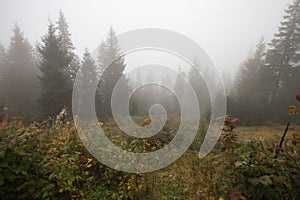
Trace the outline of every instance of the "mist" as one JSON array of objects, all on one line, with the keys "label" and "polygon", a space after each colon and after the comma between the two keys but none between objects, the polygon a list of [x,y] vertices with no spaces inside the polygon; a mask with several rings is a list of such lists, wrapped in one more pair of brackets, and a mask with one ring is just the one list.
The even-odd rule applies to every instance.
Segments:
[{"label": "mist", "polygon": [[293,1],[289,0],[270,0],[258,1],[260,0],[246,1],[233,0],[225,1],[218,0],[208,1],[153,1],[149,2],[136,0],[124,1],[74,1],[74,2],[54,0],[54,1],[47,0],[42,2],[37,0],[22,1],[12,0],[14,1],[2,0],[0,3],[0,25],[1,29],[0,38],[0,43],[7,48],[14,23],[17,22],[26,36],[32,44],[38,42],[47,29],[46,25],[49,20],[56,21],[59,10],[63,11],[68,21],[72,35],[72,39],[78,55],[82,55],[86,47],[92,51],[95,50],[111,26],[119,33],[141,28],[163,28],[178,32],[189,37],[198,43],[204,48],[220,70],[221,72],[228,71],[233,76],[239,65],[263,35],[267,42],[271,40],[274,33],[276,33],[278,24],[281,21],[285,6]]},{"label": "mist", "polygon": [[30,0],[26,1],[0,0],[0,196],[4,199],[59,199],[63,200],[88,199],[129,200],[184,199],[250,200],[297,199],[300,195],[300,78],[300,0],[181,0],[149,1],[143,0],[106,1]]}]

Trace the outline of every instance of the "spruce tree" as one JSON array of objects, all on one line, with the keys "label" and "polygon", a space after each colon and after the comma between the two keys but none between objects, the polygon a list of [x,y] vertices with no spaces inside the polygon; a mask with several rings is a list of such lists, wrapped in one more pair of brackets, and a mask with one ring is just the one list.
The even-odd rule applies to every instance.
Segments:
[{"label": "spruce tree", "polygon": [[264,68],[260,68],[264,65],[264,55],[266,46],[262,38],[258,44],[254,53],[248,57],[246,61],[241,65],[237,73],[234,85],[234,100],[230,102],[235,105],[230,105],[231,114],[235,115],[241,119],[242,123],[249,124],[257,123],[259,115],[263,114],[261,108],[266,106],[267,102],[265,102],[265,94],[269,89],[264,81],[266,81],[265,77]]},{"label": "spruce tree", "polygon": [[[111,106],[111,98],[114,87],[117,82],[123,75],[126,66],[124,62],[124,58],[120,57],[121,53],[116,35],[113,29],[111,28],[105,41],[102,41],[99,49],[98,62],[99,66],[98,67],[98,71],[103,74],[100,81],[100,86],[98,90],[101,97],[98,100],[98,104],[100,104],[98,110],[100,110],[100,117],[106,119],[112,117]],[[126,78],[122,78],[124,95],[128,95],[129,89]],[[104,68],[109,65],[109,66],[104,72]],[[111,63],[109,62],[114,61]]]},{"label": "spruce tree", "polygon": [[[61,47],[63,51],[67,52],[68,59],[70,59],[70,60],[69,64],[65,67],[64,72],[65,73],[68,80],[68,91],[66,91],[68,96],[69,100],[66,106],[71,109],[71,98],[73,90],[73,85],[78,71],[80,66],[80,60],[78,56],[74,53],[75,48],[71,39],[71,34],[69,30],[69,26],[63,12],[60,10],[59,14],[59,18],[56,25],[57,25],[57,36],[60,38],[61,42]],[[68,112],[71,113],[71,111],[69,108]]]},{"label": "spruce tree", "polygon": [[[67,51],[62,47],[62,42],[60,37],[56,35],[56,30],[53,24],[50,23],[47,34],[42,38],[42,43],[38,47],[38,51],[41,56],[41,61],[39,64],[39,68],[42,74],[39,76],[41,91],[41,96],[39,100],[40,107],[42,111],[43,117],[53,117],[59,113],[63,108],[69,106],[71,100],[69,92],[70,91],[69,86],[68,77],[65,72],[66,67],[72,62],[69,56]],[[70,110],[70,108],[67,109]]]},{"label": "spruce tree", "polygon": [[11,115],[16,116],[22,118],[23,121],[27,122],[35,118],[34,114],[36,113],[36,101],[38,97],[38,81],[36,76],[38,71],[34,60],[33,53],[33,49],[29,43],[24,37],[23,34],[17,24],[16,24],[13,30],[13,35],[10,40],[10,44],[7,52],[7,56],[6,63],[4,68],[3,85],[3,91],[7,98],[5,104],[10,109]]},{"label": "spruce tree", "polygon": [[[210,112],[210,96],[206,83],[204,79],[195,68],[191,67],[191,68],[188,73],[188,76],[189,82],[191,85],[197,96],[198,103],[199,105],[199,109],[203,117],[208,117]],[[196,59],[195,58],[193,65],[198,68],[196,69],[201,69],[202,74],[203,73],[203,69],[201,67],[200,62]]]},{"label": "spruce tree", "polygon": [[72,90],[72,86],[75,80],[79,67],[80,63],[80,59],[78,57],[74,52],[75,48],[71,39],[71,34],[69,31],[69,26],[65,17],[62,11],[60,10],[59,14],[59,18],[57,24],[57,31],[58,35],[61,39],[61,45],[63,50],[66,51],[71,60],[70,64],[68,65],[66,69],[65,69],[69,79],[70,83],[70,87]]},{"label": "spruce tree", "polygon": [[[88,97],[89,98],[93,91],[91,90],[92,86],[93,85],[97,83],[97,78],[96,65],[88,49],[85,49],[81,66],[78,75],[85,78],[79,79],[83,81],[79,83],[79,90],[83,99],[83,101],[87,102],[89,101]],[[79,107],[85,111],[82,113],[91,113],[94,108],[93,106],[89,105],[88,105],[85,107],[84,108],[81,104]],[[82,116],[87,120],[88,120],[87,116]]]},{"label": "spruce tree", "polygon": [[[286,14],[283,19],[279,27],[279,32],[275,34],[274,38],[269,45],[270,47],[266,54],[266,65],[271,72],[273,77],[272,86],[270,91],[269,102],[270,100],[269,109],[270,113],[272,109],[272,116],[277,120],[282,122],[289,116],[281,113],[286,113],[286,107],[291,104],[296,103],[294,99],[295,94],[299,91],[300,63],[300,0],[296,0],[285,10]],[[271,108],[276,108],[275,110]]]}]

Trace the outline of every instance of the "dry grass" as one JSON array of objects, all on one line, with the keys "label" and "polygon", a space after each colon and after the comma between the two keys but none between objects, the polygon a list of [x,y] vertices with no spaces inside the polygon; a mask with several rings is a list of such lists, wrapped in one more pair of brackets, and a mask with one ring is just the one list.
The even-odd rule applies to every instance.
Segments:
[{"label": "dry grass", "polygon": [[[203,199],[207,200],[218,199],[223,196],[216,193],[218,186],[212,181],[223,171],[222,167],[218,167],[219,163],[215,161],[215,157],[219,155],[210,155],[200,161],[197,155],[198,152],[191,151],[187,151],[182,157],[168,167],[158,171],[151,173],[151,177],[149,181],[154,185],[155,185],[153,189],[156,197],[152,198],[169,199]],[[259,140],[265,143],[272,144],[278,144],[286,126],[256,126],[254,127],[238,127],[236,130],[238,134],[238,138],[241,143],[248,142],[252,140]],[[293,134],[300,134],[300,127],[292,124],[285,139],[291,138]]]},{"label": "dry grass", "polygon": [[[280,138],[281,138],[285,128],[286,127],[281,125],[279,126],[263,126],[243,127],[238,127],[236,130],[238,134],[239,140],[242,142],[247,142],[253,140],[258,140],[267,143],[279,142]],[[294,125],[292,124],[289,129],[288,134],[287,132],[286,139],[287,139],[291,138],[293,134],[300,134],[300,126],[298,125]]]}]

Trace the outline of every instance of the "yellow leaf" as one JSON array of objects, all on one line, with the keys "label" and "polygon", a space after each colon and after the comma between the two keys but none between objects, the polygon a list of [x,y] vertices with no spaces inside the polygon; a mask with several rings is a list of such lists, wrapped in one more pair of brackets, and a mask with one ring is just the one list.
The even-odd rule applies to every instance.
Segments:
[{"label": "yellow leaf", "polygon": [[299,111],[299,107],[295,106],[288,106],[289,114],[292,115],[296,115]]},{"label": "yellow leaf", "polygon": [[89,168],[93,165],[91,164],[87,164],[86,167]]}]

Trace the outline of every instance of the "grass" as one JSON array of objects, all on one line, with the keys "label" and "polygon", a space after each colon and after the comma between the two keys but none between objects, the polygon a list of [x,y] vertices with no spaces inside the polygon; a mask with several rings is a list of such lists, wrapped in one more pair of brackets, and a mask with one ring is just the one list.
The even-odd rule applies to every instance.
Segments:
[{"label": "grass", "polygon": [[[15,171],[19,173],[19,168],[23,170],[25,175],[29,173],[28,177],[32,174],[31,167],[27,167],[26,156],[20,166],[15,165],[16,161],[11,159],[10,153],[16,156],[23,156],[26,150],[28,158],[35,158],[36,152],[41,154],[36,160],[46,162],[48,167],[46,171],[42,171],[40,176],[47,180],[43,185],[47,188],[47,195],[54,195],[64,199],[67,195],[72,199],[77,199],[77,195],[89,199],[136,199],[155,200],[184,199],[188,200],[201,199],[205,200],[226,199],[228,191],[236,187],[239,182],[244,192],[249,190],[247,181],[249,177],[255,185],[251,189],[256,190],[256,183],[270,184],[267,180],[275,178],[285,181],[287,186],[276,185],[277,184],[265,185],[266,189],[276,187],[276,191],[283,193],[291,188],[300,184],[290,182],[299,179],[297,170],[300,163],[296,160],[300,154],[300,127],[292,123],[285,139],[289,140],[298,135],[296,144],[294,149],[284,156],[283,154],[276,160],[271,150],[266,153],[265,148],[260,149],[260,144],[249,144],[254,141],[261,141],[268,150],[277,146],[286,126],[267,126],[237,127],[234,132],[239,140],[233,141],[232,146],[226,146],[226,137],[221,137],[211,153],[203,159],[198,159],[198,153],[207,125],[206,121],[201,123],[196,139],[188,151],[172,164],[155,172],[147,173],[140,175],[134,174],[120,173],[105,166],[95,160],[91,164],[88,160],[92,157],[85,149],[77,136],[73,123],[65,123],[57,119],[51,123],[47,121],[42,125],[31,125],[27,128],[20,123],[12,122],[2,130],[3,142],[3,147],[0,158],[9,165],[15,166],[11,174],[2,173],[7,183],[11,176],[15,177]],[[145,153],[152,151],[152,147],[160,148],[168,143],[170,139],[176,134],[178,121],[168,121],[158,138],[137,140],[124,135],[120,129],[113,123],[104,123],[103,127],[108,137],[116,144],[127,150]],[[11,144],[15,143],[18,138],[14,151],[9,151]],[[20,185],[28,184],[26,180],[20,179]],[[26,137],[28,141],[24,141],[21,137],[13,138],[20,135]],[[252,164],[247,163],[250,158],[254,158]],[[49,189],[47,181],[54,184]],[[163,138],[166,140],[157,144],[158,140]],[[86,194],[80,195],[82,190],[86,190]],[[14,182],[12,182],[12,191],[15,187]],[[277,173],[270,173],[271,169]],[[6,186],[2,180],[2,187]],[[4,165],[4,169],[10,171]],[[73,181],[76,176],[78,180]],[[122,140],[126,141],[121,145]],[[36,149],[33,144],[37,145]]]},{"label": "grass", "polygon": [[[284,125],[278,125],[276,126],[258,126],[242,127],[238,127],[236,130],[238,134],[240,143],[241,142],[246,142],[254,140],[258,140],[267,143],[279,142],[280,139],[284,131],[285,127]],[[290,139],[291,138],[293,134],[300,134],[300,126],[292,124],[287,134],[286,139]]]},{"label": "grass", "polygon": [[[152,194],[156,194],[151,199],[185,199],[189,200],[200,199],[206,199],[210,200],[222,198],[227,199],[220,194],[214,193],[218,190],[222,190],[222,183],[215,183],[213,179],[217,179],[219,174],[222,174],[223,168],[218,166],[220,161],[218,157],[222,157],[222,152],[217,154],[212,153],[203,159],[201,161],[198,157],[198,151],[188,150],[182,157],[169,166],[165,168],[147,175],[148,179],[148,185],[153,184],[152,190]],[[285,126],[253,126],[251,127],[238,127],[237,130],[239,143],[246,143],[255,140],[259,140],[266,144],[278,144],[285,128]],[[285,139],[291,138],[293,134],[300,134],[300,126],[292,125]]]}]

